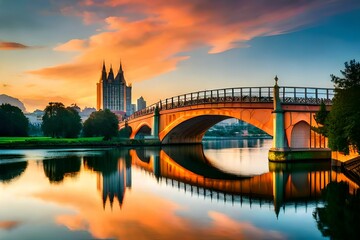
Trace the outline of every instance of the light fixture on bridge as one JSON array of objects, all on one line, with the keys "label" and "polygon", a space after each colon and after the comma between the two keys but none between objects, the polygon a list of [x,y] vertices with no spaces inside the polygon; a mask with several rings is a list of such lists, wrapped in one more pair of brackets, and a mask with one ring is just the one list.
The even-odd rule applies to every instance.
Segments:
[{"label": "light fixture on bridge", "polygon": [[275,79],[275,85],[277,85],[278,79],[277,74],[274,79]]}]

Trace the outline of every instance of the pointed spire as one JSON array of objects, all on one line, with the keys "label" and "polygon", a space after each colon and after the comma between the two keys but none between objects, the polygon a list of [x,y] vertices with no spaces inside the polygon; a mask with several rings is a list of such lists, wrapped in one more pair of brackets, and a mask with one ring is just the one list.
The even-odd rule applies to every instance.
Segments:
[{"label": "pointed spire", "polygon": [[114,75],[112,67],[112,65],[111,63],[109,72],[108,77],[108,81],[110,82],[114,81]]},{"label": "pointed spire", "polygon": [[120,70],[118,71],[122,72],[123,70],[122,66],[122,62],[120,58]]},{"label": "pointed spire", "polygon": [[103,60],[102,72],[100,81],[104,81],[102,82],[106,81],[106,77],[107,73],[106,74],[105,60]]},{"label": "pointed spire", "polygon": [[103,60],[103,64],[102,71],[105,71],[106,73],[105,60]]}]

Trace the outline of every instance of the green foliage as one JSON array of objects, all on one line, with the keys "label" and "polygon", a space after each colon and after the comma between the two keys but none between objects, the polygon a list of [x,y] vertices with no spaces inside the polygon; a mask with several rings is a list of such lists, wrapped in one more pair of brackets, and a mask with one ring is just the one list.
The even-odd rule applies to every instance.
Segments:
[{"label": "green foliage", "polygon": [[343,76],[342,78],[331,75],[332,81],[335,84],[336,92],[333,102],[332,108],[325,122],[325,126],[329,141],[329,147],[333,150],[343,152],[348,155],[349,151],[349,146],[353,146],[360,153],[360,100],[360,64],[354,60],[349,61],[345,63],[345,69],[341,72]]},{"label": "green foliage", "polygon": [[81,119],[77,111],[73,108],[69,107],[65,108],[63,104],[58,102],[50,102],[48,106],[45,108],[43,117],[42,118],[43,122],[41,127],[45,136],[60,137],[73,138],[78,136],[80,132],[82,127],[81,123]]},{"label": "green foliage", "polygon": [[29,121],[28,120],[23,113],[18,107],[10,105],[11,104],[3,104],[1,105],[0,106],[0,136],[27,136],[28,134]]},{"label": "green foliage", "polygon": [[120,138],[129,138],[132,132],[132,128],[130,126],[129,127],[127,123],[125,123],[125,127],[121,129],[120,130],[118,136]]},{"label": "green foliage", "polygon": [[15,143],[23,143],[28,142],[26,143],[52,144],[61,143],[59,144],[66,143],[94,143],[99,142],[103,139],[100,137],[78,138],[61,138],[41,137],[0,137],[0,145],[2,144]]},{"label": "green foliage", "polygon": [[315,115],[315,119],[318,124],[324,125],[327,117],[329,113],[329,111],[327,111],[325,103],[322,100],[321,102],[320,109]]},{"label": "green foliage", "polygon": [[39,123],[35,124],[31,123],[29,123],[29,131],[28,129],[29,136],[43,136],[43,132],[41,128],[41,124]]},{"label": "green foliage", "polygon": [[314,118],[318,125],[322,125],[321,126],[315,127],[311,127],[312,130],[326,137],[328,136],[327,131],[326,121],[329,114],[329,111],[327,111],[325,103],[322,100],[319,111],[315,114]]},{"label": "green foliage", "polygon": [[355,59],[345,62],[345,69],[340,71],[343,76],[344,77],[338,77],[332,74],[331,75],[331,81],[335,84],[335,88],[338,89],[349,89],[353,87],[357,87],[360,86],[360,63],[355,61]]},{"label": "green foliage", "polygon": [[352,87],[351,89],[341,90],[337,91],[336,95],[334,99],[332,108],[330,113],[326,122],[326,126],[329,140],[329,147],[333,150],[339,151],[348,154],[350,145],[354,147],[359,153],[360,141],[360,97],[360,87]]},{"label": "green foliage", "polygon": [[99,136],[103,136],[104,140],[109,140],[113,137],[117,136],[118,134],[118,119],[116,115],[106,108],[105,110],[102,110],[91,113],[91,114],[88,119],[84,122],[83,133],[84,137]]},{"label": "green foliage", "polygon": [[358,239],[358,228],[360,221],[360,190],[357,190],[352,196],[349,192],[349,187],[347,183],[343,182],[338,183],[336,182],[331,182],[322,192],[322,197],[325,202],[324,207],[318,207],[313,211],[313,216],[317,223],[317,228],[321,231],[322,235],[331,239]]}]

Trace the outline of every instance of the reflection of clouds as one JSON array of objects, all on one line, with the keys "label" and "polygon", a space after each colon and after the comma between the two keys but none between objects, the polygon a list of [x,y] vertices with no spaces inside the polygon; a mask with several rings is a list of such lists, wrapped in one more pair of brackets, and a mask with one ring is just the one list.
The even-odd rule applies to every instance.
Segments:
[{"label": "reflection of clouds", "polygon": [[6,230],[10,230],[15,228],[20,225],[20,222],[18,221],[0,221],[0,229]]},{"label": "reflection of clouds", "polygon": [[281,235],[281,233],[273,231],[268,231],[260,229],[253,225],[249,222],[239,222],[235,220],[230,218],[224,214],[217,212],[211,211],[207,213],[213,220],[213,224],[212,229],[218,229],[218,236],[222,239],[226,239],[230,235],[237,236],[238,239],[285,239],[285,236]]},{"label": "reflection of clouds", "polygon": [[268,166],[267,153],[259,148],[249,149],[251,148],[229,148],[227,149],[216,150],[212,149],[204,149],[204,153],[207,159],[211,165],[227,173],[244,176],[249,176],[262,174],[268,172]]},{"label": "reflection of clouds", "polygon": [[266,238],[279,239],[282,237],[278,233],[260,229],[248,222],[240,222],[230,218],[222,213],[212,211],[208,213],[208,216],[203,216],[204,219],[210,217],[211,221],[199,221],[180,213],[184,210],[191,211],[191,209],[183,209],[175,202],[155,196],[147,191],[133,191],[127,195],[127,203],[121,210],[118,208],[102,210],[100,199],[87,196],[88,195],[75,191],[66,191],[60,188],[56,191],[48,192],[44,192],[39,195],[44,200],[71,207],[75,210],[75,213],[57,215],[56,220],[57,224],[63,225],[72,231],[88,231],[95,238],[138,239],[177,239],[181,238],[190,240],[194,239],[237,239],[241,238],[254,239],[262,239]]}]

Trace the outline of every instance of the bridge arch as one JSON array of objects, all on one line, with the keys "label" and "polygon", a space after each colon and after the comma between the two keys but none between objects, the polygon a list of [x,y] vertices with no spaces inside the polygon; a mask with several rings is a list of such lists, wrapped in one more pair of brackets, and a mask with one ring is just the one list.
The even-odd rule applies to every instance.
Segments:
[{"label": "bridge arch", "polygon": [[164,144],[173,143],[200,143],[207,130],[216,124],[226,119],[235,118],[248,123],[264,131],[270,135],[272,135],[272,126],[271,128],[272,120],[271,109],[243,109],[239,111],[239,109],[214,109],[210,112],[192,110],[180,116],[171,117],[172,122],[162,123],[167,125],[159,134],[160,139]]},{"label": "bridge arch", "polygon": [[151,135],[151,126],[146,122],[141,123],[138,127],[137,125],[137,128],[133,131],[132,132],[130,138],[136,138],[140,136],[141,135]]},{"label": "bridge arch", "polygon": [[202,115],[204,116],[199,116],[193,117],[183,121],[179,118],[179,123],[174,126],[164,137],[162,140],[163,143],[170,143],[191,142],[201,142],[203,137],[207,130],[216,124],[226,119],[231,118],[226,116],[206,115]]},{"label": "bridge arch", "polygon": [[291,143],[290,147],[293,148],[309,148],[310,146],[310,133],[311,129],[309,124],[305,121],[303,120],[301,121],[300,121],[293,126],[291,134]]}]

